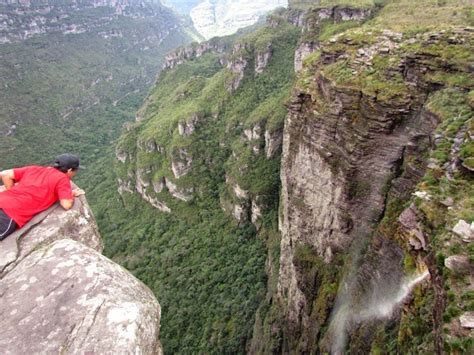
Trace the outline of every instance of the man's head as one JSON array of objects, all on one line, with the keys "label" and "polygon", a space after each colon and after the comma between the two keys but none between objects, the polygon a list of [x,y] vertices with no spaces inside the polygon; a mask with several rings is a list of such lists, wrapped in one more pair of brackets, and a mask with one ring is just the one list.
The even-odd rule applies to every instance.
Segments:
[{"label": "man's head", "polygon": [[80,168],[79,159],[78,157],[72,154],[66,153],[58,156],[55,161],[53,166],[70,177],[72,178],[76,174],[78,169]]}]

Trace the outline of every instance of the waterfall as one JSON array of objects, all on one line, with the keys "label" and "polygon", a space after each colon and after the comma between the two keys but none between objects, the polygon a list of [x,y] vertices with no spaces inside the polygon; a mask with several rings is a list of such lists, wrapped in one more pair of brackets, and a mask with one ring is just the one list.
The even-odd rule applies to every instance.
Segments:
[{"label": "waterfall", "polygon": [[369,292],[364,293],[364,301],[360,304],[356,304],[352,296],[353,286],[344,284],[333,311],[328,332],[331,336],[331,354],[343,354],[346,345],[349,326],[357,324],[368,320],[383,319],[387,319],[391,317],[393,313],[403,302],[417,284],[429,276],[429,271],[426,271],[412,275],[408,277],[404,277],[398,285],[398,289],[394,292],[385,292],[392,287],[383,284],[383,282],[389,283],[389,280],[379,279],[377,283],[372,283]]}]

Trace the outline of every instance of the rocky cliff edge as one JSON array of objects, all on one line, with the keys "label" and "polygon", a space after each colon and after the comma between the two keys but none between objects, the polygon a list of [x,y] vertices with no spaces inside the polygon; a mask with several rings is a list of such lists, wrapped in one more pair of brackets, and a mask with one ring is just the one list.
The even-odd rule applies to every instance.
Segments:
[{"label": "rocky cliff edge", "polygon": [[48,353],[93,353],[108,354],[128,353],[162,354],[159,337],[160,306],[151,291],[127,271],[101,254],[102,246],[94,218],[84,196],[77,197],[73,209],[66,211],[56,205],[36,217],[30,223],[0,242],[0,326],[2,330],[0,337],[0,345],[3,354]]}]

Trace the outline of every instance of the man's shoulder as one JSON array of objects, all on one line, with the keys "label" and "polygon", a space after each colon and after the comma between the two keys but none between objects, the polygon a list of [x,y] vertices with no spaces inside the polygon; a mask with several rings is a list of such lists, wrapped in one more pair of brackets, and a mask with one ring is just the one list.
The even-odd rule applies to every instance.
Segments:
[{"label": "man's shoulder", "polygon": [[13,170],[20,170],[18,169],[25,170],[30,170],[34,169],[41,168],[41,166],[33,165],[25,165],[27,166],[15,167],[14,166]]},{"label": "man's shoulder", "polygon": [[58,179],[68,179],[68,176],[64,173],[57,169],[53,167],[44,167],[44,169],[47,169],[46,172],[51,175]]},{"label": "man's shoulder", "polygon": [[67,175],[57,169],[53,167],[45,166],[39,166],[33,165],[25,168],[33,172],[39,173],[44,176],[49,176],[54,178],[54,180],[58,180],[66,178],[67,180]]}]

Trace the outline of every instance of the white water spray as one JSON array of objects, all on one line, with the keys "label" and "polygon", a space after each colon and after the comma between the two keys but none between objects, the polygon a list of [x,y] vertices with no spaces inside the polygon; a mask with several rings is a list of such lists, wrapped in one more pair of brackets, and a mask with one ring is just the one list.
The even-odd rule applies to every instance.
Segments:
[{"label": "white water spray", "polygon": [[330,324],[329,331],[333,338],[331,343],[331,354],[343,354],[347,340],[347,330],[350,325],[357,324],[367,320],[380,319],[386,319],[391,317],[395,309],[397,309],[411,292],[414,286],[429,276],[429,271],[425,270],[423,273],[404,278],[396,293],[382,294],[381,296],[380,290],[372,290],[372,294],[362,306],[357,307],[353,304],[349,294],[347,284],[342,296],[333,312],[333,316]]},{"label": "white water spray", "polygon": [[381,299],[371,299],[364,310],[360,312],[355,320],[358,322],[364,321],[370,319],[386,319],[391,317],[394,311],[405,299],[411,292],[414,286],[423,280],[430,274],[427,270],[421,274],[414,275],[404,279],[397,293],[395,294],[387,295]]}]

